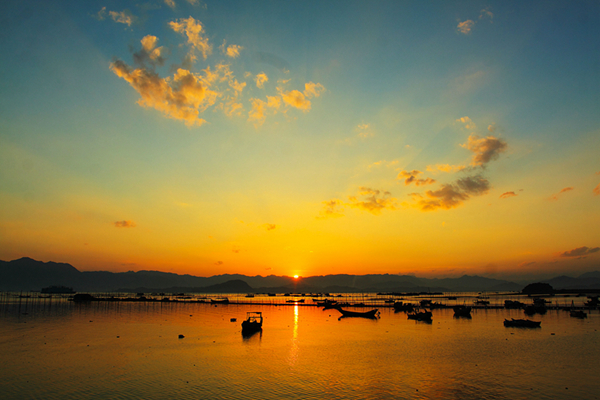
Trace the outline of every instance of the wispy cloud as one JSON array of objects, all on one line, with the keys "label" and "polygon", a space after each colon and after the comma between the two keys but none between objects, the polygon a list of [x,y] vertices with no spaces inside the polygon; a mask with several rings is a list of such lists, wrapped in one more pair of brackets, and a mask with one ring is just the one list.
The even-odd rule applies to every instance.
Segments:
[{"label": "wispy cloud", "polygon": [[172,21],[168,24],[175,32],[183,34],[187,37],[187,43],[191,46],[192,52],[194,49],[201,52],[205,60],[212,51],[212,45],[209,44],[208,38],[203,36],[204,28],[200,21],[195,20],[191,15],[189,18],[176,21]]},{"label": "wispy cloud", "polygon": [[424,196],[420,194],[416,193],[411,194],[417,205],[422,211],[431,211],[439,209],[449,209],[457,207],[473,196],[479,196],[488,193],[490,186],[488,180],[479,175],[475,175],[459,179],[454,184],[445,184],[439,189],[434,191],[430,190],[426,191]]},{"label": "wispy cloud", "polygon": [[165,4],[169,7],[173,9],[177,6],[176,5],[174,1],[175,0],[164,0]]},{"label": "wispy cloud", "polygon": [[459,165],[439,164],[435,164],[437,165],[428,165],[426,168],[427,171],[432,172],[440,171],[442,172],[451,173],[458,172],[463,170],[467,167],[465,166]]},{"label": "wispy cloud", "polygon": [[476,23],[472,20],[466,20],[462,22],[460,22],[457,26],[457,31],[461,33],[466,35],[470,34],[472,29],[475,24]]},{"label": "wispy cloud", "polygon": [[594,195],[600,195],[600,184],[598,184],[593,190]]},{"label": "wispy cloud", "polygon": [[493,136],[488,136],[484,138],[481,138],[475,134],[471,134],[468,139],[467,143],[460,145],[475,153],[470,164],[471,166],[484,166],[491,161],[497,159],[501,153],[507,149],[507,142]]},{"label": "wispy cloud", "polygon": [[590,254],[596,253],[596,252],[600,251],[600,247],[589,248],[585,246],[577,248],[560,253],[560,257],[584,257]]},{"label": "wispy cloud", "polygon": [[323,202],[324,206],[317,219],[321,219],[344,216],[344,207],[356,208],[377,215],[386,209],[393,210],[397,208],[396,203],[396,199],[392,197],[391,192],[364,187],[360,187],[356,196],[349,196],[347,203],[338,199],[334,199]]},{"label": "wispy cloud", "polygon": [[499,196],[501,197],[498,198],[504,199],[502,198],[507,198],[517,196],[517,194],[513,191],[509,191],[511,192],[506,192]]},{"label": "wispy cloud", "polygon": [[262,72],[258,74],[257,74],[255,78],[256,86],[259,88],[263,88],[265,83],[269,80],[268,79],[267,75],[263,72]]},{"label": "wispy cloud", "polygon": [[267,231],[269,231],[273,230],[277,228],[277,225],[275,224],[267,223],[262,225]]},{"label": "wispy cloud", "polygon": [[359,196],[350,196],[348,205],[351,207],[361,209],[377,215],[383,210],[386,209],[395,210],[396,208],[395,203],[396,199],[392,197],[390,192],[386,191],[377,190],[365,187],[359,187]]},{"label": "wispy cloud", "polygon": [[123,220],[121,221],[116,221],[113,223],[116,228],[129,228],[136,227],[136,223],[130,220]]},{"label": "wispy cloud", "polygon": [[566,187],[562,189],[557,193],[551,196],[550,199],[551,200],[555,201],[559,199],[560,196],[564,193],[574,190],[574,188],[572,187]]},{"label": "wispy cloud", "polygon": [[534,264],[536,264],[536,262],[534,261],[530,262],[523,262],[519,264],[518,263],[518,267],[522,268],[530,266]]},{"label": "wispy cloud", "polygon": [[218,47],[221,49],[222,53],[232,58],[237,58],[240,54],[241,50],[243,50],[243,47],[239,45],[231,45],[227,46],[226,41],[224,40],[222,45]]},{"label": "wispy cloud", "polygon": [[413,183],[417,186],[432,184],[436,182],[433,178],[426,178],[424,179],[420,178],[416,177],[423,172],[416,170],[408,171],[404,171],[404,170],[399,172],[397,179],[400,180],[404,179],[405,185],[409,185]]},{"label": "wispy cloud", "polygon": [[118,11],[108,11],[104,6],[97,14],[93,15],[94,18],[101,21],[106,19],[107,15],[115,22],[124,24],[129,27],[139,19],[128,10]]},{"label": "wispy cloud", "polygon": [[374,136],[374,133],[372,128],[370,124],[366,123],[361,123],[363,124],[360,124],[356,127],[357,135],[358,136],[362,138],[366,138]]}]

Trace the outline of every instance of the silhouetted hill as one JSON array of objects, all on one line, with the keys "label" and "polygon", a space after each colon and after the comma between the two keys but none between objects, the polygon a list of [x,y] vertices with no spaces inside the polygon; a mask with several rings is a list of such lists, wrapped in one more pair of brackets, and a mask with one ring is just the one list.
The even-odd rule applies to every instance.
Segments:
[{"label": "silhouetted hill", "polygon": [[[189,291],[222,293],[273,292],[315,293],[320,292],[423,292],[520,291],[526,284],[482,277],[465,275],[458,278],[420,278],[408,275],[378,274],[357,275],[341,274],[314,276],[297,279],[285,276],[246,276],[238,274],[226,274],[209,277],[201,277],[156,271],[134,271],[116,273],[104,271],[79,271],[70,264],[38,261],[26,257],[8,262],[0,260],[0,291],[31,291],[54,285],[65,285],[81,292],[124,291],[140,292],[157,291]],[[561,276],[544,282],[549,284],[556,289],[587,289],[600,288],[600,271],[586,273],[577,278]]]}]

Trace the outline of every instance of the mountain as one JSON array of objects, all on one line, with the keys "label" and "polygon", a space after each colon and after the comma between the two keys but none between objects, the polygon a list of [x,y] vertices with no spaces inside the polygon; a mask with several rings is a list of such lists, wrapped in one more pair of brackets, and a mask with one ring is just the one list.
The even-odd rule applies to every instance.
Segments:
[{"label": "mountain", "polygon": [[[71,287],[80,292],[124,291],[139,292],[162,291],[179,292],[183,291],[244,293],[251,292],[292,292],[296,293],[335,292],[425,292],[520,291],[526,284],[496,279],[467,275],[457,278],[421,278],[410,275],[376,274],[357,275],[343,274],[313,276],[297,279],[286,276],[248,276],[237,274],[226,274],[206,277],[145,270],[114,273],[106,271],[80,271],[71,265],[64,263],[38,261],[26,257],[12,261],[0,261],[0,291],[31,291],[54,285],[61,285]],[[600,272],[596,271],[583,274],[577,278],[560,276],[544,282],[556,289],[587,289],[600,288]]]}]

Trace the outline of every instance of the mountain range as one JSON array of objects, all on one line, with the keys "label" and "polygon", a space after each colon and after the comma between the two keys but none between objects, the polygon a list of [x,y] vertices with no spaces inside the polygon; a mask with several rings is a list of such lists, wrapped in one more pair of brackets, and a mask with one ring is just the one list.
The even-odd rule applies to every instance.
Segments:
[{"label": "mountain range", "polygon": [[[291,292],[427,292],[520,291],[528,282],[515,283],[510,281],[467,275],[457,278],[420,278],[409,275],[379,274],[355,275],[342,274],[314,276],[297,279],[286,276],[248,276],[237,274],[226,274],[206,277],[145,270],[134,272],[80,271],[68,263],[44,262],[26,257],[11,261],[0,261],[0,291],[38,291],[42,288],[54,285],[61,285],[71,287],[80,292],[105,292],[114,291],[127,292],[178,291],[215,293],[276,292],[280,293]],[[577,277],[560,276],[542,282],[548,283],[555,289],[600,289],[600,271],[585,273]]]}]

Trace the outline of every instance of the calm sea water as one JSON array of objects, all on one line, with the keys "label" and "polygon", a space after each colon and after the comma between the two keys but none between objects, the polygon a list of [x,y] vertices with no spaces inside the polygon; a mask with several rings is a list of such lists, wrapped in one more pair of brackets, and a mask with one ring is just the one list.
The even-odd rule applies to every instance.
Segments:
[{"label": "calm sea water", "polygon": [[[474,310],[472,319],[455,319],[451,309],[433,310],[433,324],[408,320],[405,314],[382,308],[380,319],[345,318],[338,321],[339,312],[314,307],[161,303],[105,303],[77,304],[65,301],[35,306],[4,306],[0,311],[0,397],[4,399],[79,399],[83,398],[138,399],[475,399],[594,399],[600,396],[600,312],[594,311],[584,320],[573,319],[566,311],[552,311],[531,319],[543,321],[540,329],[504,328],[504,318],[524,318],[522,310]],[[240,325],[248,311],[261,311],[264,316],[263,331],[248,338],[242,338]]]}]

